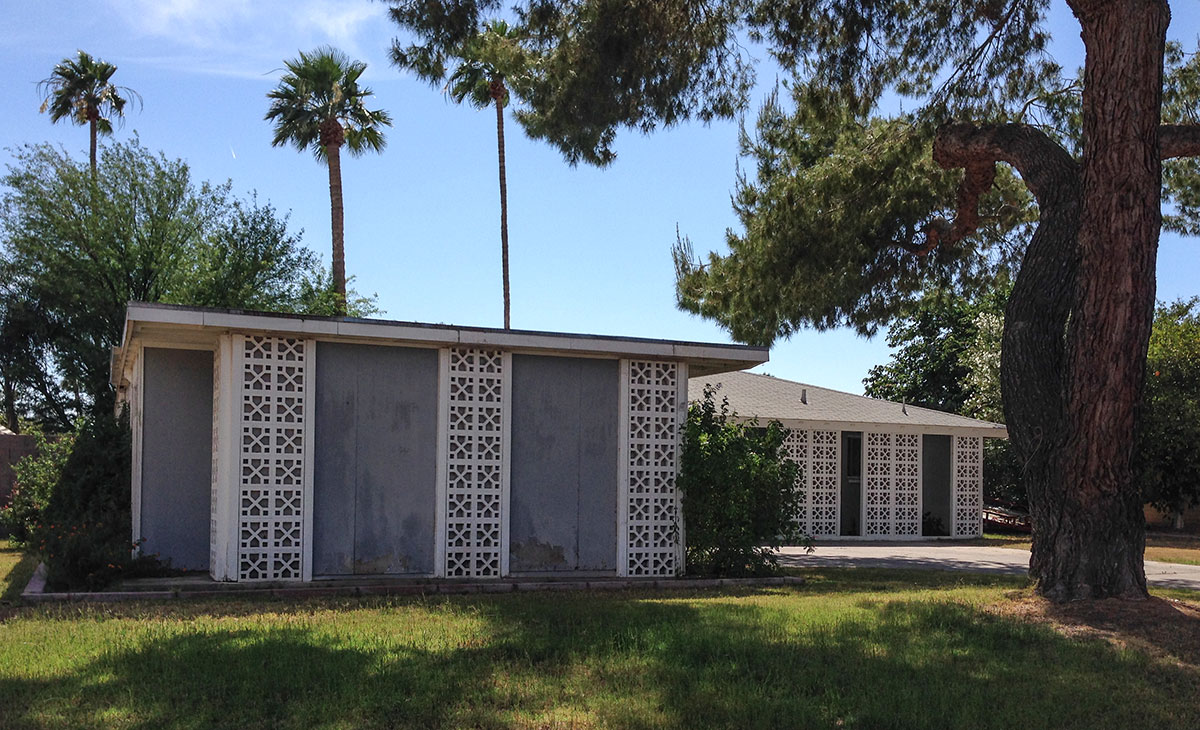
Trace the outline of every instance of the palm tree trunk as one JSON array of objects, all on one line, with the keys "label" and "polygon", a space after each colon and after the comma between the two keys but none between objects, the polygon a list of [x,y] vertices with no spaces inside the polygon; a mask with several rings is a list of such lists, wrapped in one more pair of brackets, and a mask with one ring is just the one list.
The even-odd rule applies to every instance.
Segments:
[{"label": "palm tree trunk", "polygon": [[346,283],[344,249],[344,219],[342,186],[340,170],[340,145],[330,144],[326,148],[329,176],[329,184],[331,205],[332,253],[332,273],[335,290],[338,296],[337,315],[346,315]]},{"label": "palm tree trunk", "polygon": [[507,198],[505,152],[502,96],[495,99],[495,103],[497,122],[499,177],[501,216],[502,266],[503,289],[504,329],[511,329],[510,316],[509,256],[507,217]]},{"label": "palm tree trunk", "polygon": [[97,139],[98,135],[97,120],[89,115],[90,149],[90,167],[92,176],[95,177],[97,173]]}]

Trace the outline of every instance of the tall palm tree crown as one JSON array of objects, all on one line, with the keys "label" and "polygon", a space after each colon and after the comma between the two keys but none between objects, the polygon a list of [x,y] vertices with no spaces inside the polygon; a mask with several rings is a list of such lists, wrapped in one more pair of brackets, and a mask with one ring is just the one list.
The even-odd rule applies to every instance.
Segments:
[{"label": "tall palm tree crown", "polygon": [[386,146],[382,127],[391,125],[391,118],[384,110],[369,110],[365,103],[374,92],[358,83],[367,66],[364,62],[352,61],[342,52],[331,47],[322,47],[308,53],[300,52],[298,59],[285,61],[286,70],[277,87],[267,94],[272,103],[264,119],[274,122],[273,146],[293,145],[299,150],[311,150],[317,159],[328,164],[331,205],[331,223],[333,244],[332,261],[334,285],[340,297],[344,313],[346,290],[344,251],[344,225],[340,160],[340,150],[344,145],[354,157],[369,151],[379,152]]},{"label": "tall palm tree crown", "polygon": [[455,65],[449,74],[445,88],[447,94],[458,103],[466,101],[480,110],[494,105],[496,114],[501,214],[502,281],[505,330],[511,327],[509,274],[508,215],[504,129],[504,109],[510,101],[510,89],[521,97],[533,78],[537,66],[536,57],[523,43],[525,36],[524,30],[500,20],[494,20],[483,24],[479,30],[457,47],[439,57],[408,55],[397,47],[393,47],[392,58],[396,65],[414,70],[422,79],[437,84],[446,76],[446,62]]},{"label": "tall palm tree crown", "polygon": [[40,111],[49,112],[52,123],[67,119],[78,125],[88,125],[90,129],[90,161],[93,175],[97,164],[97,134],[111,134],[113,130],[111,117],[122,118],[129,98],[140,100],[140,96],[130,88],[112,85],[110,81],[118,67],[95,58],[80,49],[76,58],[66,58],[55,66],[50,76],[38,83],[38,92],[45,96]]}]

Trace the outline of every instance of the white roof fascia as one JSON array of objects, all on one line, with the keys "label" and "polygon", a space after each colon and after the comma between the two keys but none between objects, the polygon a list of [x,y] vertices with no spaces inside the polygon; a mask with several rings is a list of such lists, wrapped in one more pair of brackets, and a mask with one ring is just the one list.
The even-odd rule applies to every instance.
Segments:
[{"label": "white roof fascia", "polygon": [[748,348],[738,345],[711,345],[614,337],[599,337],[499,331],[438,325],[434,326],[407,325],[402,323],[334,320],[322,318],[282,317],[236,312],[194,310],[143,305],[134,303],[127,306],[125,344],[135,335],[133,326],[140,323],[175,325],[322,337],[388,341],[436,346],[464,345],[494,347],[515,351],[522,350],[616,357],[639,357],[667,359],[710,360],[730,364],[730,369],[747,368],[766,362],[769,354],[767,348]]},{"label": "white roof fascia", "polygon": [[[856,422],[817,420],[758,418],[759,425],[764,425],[773,420],[779,421],[785,428],[794,429],[896,433],[909,433],[931,435],[983,436],[989,438],[1009,438],[1006,427],[974,426],[955,426],[920,424],[901,424],[885,422]],[[738,415],[736,420],[749,421],[753,418]]]}]

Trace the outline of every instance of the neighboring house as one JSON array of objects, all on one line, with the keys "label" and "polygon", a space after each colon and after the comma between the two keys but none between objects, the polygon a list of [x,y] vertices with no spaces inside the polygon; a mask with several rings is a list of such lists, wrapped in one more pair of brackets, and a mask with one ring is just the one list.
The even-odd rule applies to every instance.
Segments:
[{"label": "neighboring house", "polygon": [[689,399],[701,398],[705,385],[720,385],[715,399],[727,398],[731,409],[742,419],[756,418],[763,424],[778,419],[790,432],[785,445],[802,470],[798,481],[805,494],[799,527],[816,538],[841,536],[880,539],[918,538],[925,534],[967,538],[981,535],[983,469],[982,448],[983,438],[1007,438],[1005,426],[951,414],[822,388],[768,376],[739,372],[728,373],[694,377],[689,382]]},{"label": "neighboring house", "polygon": [[689,375],[713,375],[766,362],[766,348],[257,313],[133,303],[128,306],[122,345],[114,352],[112,380],[130,410],[133,445],[133,539],[179,568],[205,570],[217,581],[291,581],[366,575],[498,578],[511,575],[670,576],[682,570],[682,538],[675,481]]}]

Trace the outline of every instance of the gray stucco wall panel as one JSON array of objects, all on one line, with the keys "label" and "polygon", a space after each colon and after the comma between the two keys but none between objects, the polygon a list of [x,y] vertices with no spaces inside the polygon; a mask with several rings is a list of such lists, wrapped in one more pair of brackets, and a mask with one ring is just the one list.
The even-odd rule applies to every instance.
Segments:
[{"label": "gray stucco wall panel", "polygon": [[314,405],[313,538],[313,575],[345,575],[353,573],[356,476],[357,466],[356,451],[357,431],[356,424],[357,378],[352,376],[353,352],[336,345],[318,342]]},{"label": "gray stucco wall panel", "polygon": [[434,521],[435,517],[438,359],[437,350],[378,346],[318,343],[316,389],[317,412],[314,465],[314,575],[383,574],[422,574],[434,571]]},{"label": "gray stucco wall panel", "polygon": [[144,554],[157,554],[177,569],[204,570],[209,567],[210,518],[213,423],[213,353],[209,351],[156,348],[144,348],[143,353],[141,502],[140,525]]},{"label": "gray stucco wall panel", "polygon": [[617,455],[617,412],[619,380],[618,361],[520,355],[512,356],[512,402],[510,484],[510,572],[613,571],[616,565]]},{"label": "gray stucco wall panel", "polygon": [[581,442],[578,534],[579,538],[579,570],[616,570],[616,525],[618,480],[618,406],[620,399],[619,365],[617,361],[582,360],[579,409]]},{"label": "gray stucco wall panel", "polygon": [[922,446],[922,490],[923,510],[940,519],[947,535],[952,526],[951,499],[951,437],[947,435],[936,435],[924,434]]}]

